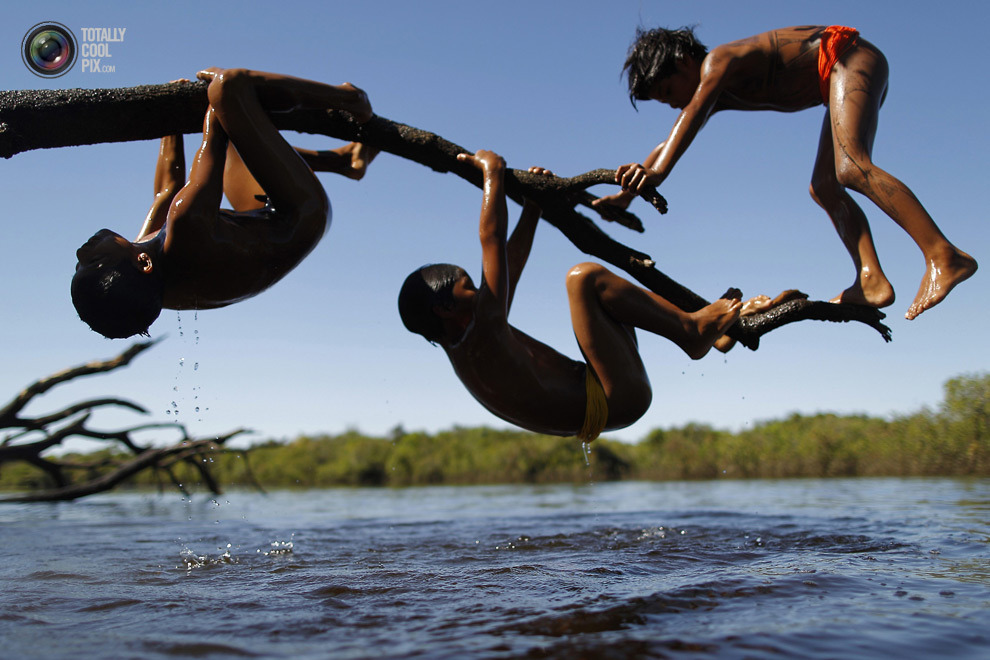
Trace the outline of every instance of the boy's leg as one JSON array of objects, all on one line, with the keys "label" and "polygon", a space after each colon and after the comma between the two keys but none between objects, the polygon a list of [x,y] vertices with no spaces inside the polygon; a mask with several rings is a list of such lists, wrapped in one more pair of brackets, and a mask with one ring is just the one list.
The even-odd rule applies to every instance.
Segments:
[{"label": "boy's leg", "polygon": [[222,71],[206,70],[199,77],[211,80],[208,92],[211,104],[246,167],[276,208],[296,216],[302,221],[314,225],[310,228],[317,240],[325,231],[328,202],[323,187],[301,157],[282,137],[269,118],[266,110],[283,110],[296,106],[344,109],[362,118],[370,117],[370,107],[363,92],[352,86],[333,86],[280,75],[236,69]]},{"label": "boy's leg", "polygon": [[867,196],[910,235],[922,251],[926,264],[926,271],[918,292],[906,315],[909,320],[937,304],[959,283],[971,276],[977,267],[975,260],[952,245],[908,187],[893,176],[873,164],[871,156],[879,110],[887,85],[887,63],[882,54],[869,43],[861,40],[859,44],[843,57],[832,73],[829,108],[837,177],[840,184]]},{"label": "boy's leg", "polygon": [[[320,151],[294,147],[310,169],[316,172],[332,172],[357,180],[363,178],[368,166],[378,153],[378,149],[354,142],[332,150]],[[258,198],[265,195],[265,191],[250,172],[232,143],[228,147],[224,175],[224,192],[235,211],[247,211],[262,208],[265,203]]]},{"label": "boy's leg", "polygon": [[635,285],[597,264],[586,263],[573,267],[566,277],[573,329],[583,353],[598,377],[609,400],[609,423],[631,423],[645,412],[649,405],[651,396],[648,377],[639,354],[633,328],[640,328],[669,339],[694,359],[702,357],[739,316],[741,306],[740,293],[731,289],[724,298],[694,313],[684,312],[660,296]]},{"label": "boy's leg", "polygon": [[887,306],[894,302],[894,291],[881,268],[869,225],[864,212],[838,180],[836,172],[836,158],[832,130],[832,119],[826,109],[810,189],[811,194],[816,203],[826,211],[856,267],[856,278],[854,284],[834,298],[830,302],[867,305],[879,308]]},{"label": "boy's leg", "polygon": [[261,208],[266,204],[258,198],[267,194],[248,169],[233,143],[229,143],[227,151],[223,182],[224,193],[234,210],[240,212],[254,210]]},{"label": "boy's leg", "polygon": [[368,167],[380,151],[378,148],[356,142],[352,142],[346,145],[334,149],[318,151],[296,147],[294,148],[314,172],[332,172],[356,180],[362,179],[366,172]]}]

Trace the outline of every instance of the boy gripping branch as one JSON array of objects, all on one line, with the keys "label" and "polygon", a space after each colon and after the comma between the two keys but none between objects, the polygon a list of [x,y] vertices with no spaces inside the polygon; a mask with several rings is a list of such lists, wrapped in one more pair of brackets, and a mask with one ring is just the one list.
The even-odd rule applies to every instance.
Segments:
[{"label": "boy gripping branch", "polygon": [[[592,440],[602,431],[626,427],[641,417],[649,407],[653,395],[638,349],[634,328],[641,328],[671,340],[694,359],[700,359],[739,317],[742,305],[740,291],[730,288],[723,298],[694,313],[684,312],[660,296],[632,284],[599,265],[585,262],[570,269],[566,281],[574,333],[587,363],[573,360],[511,326],[507,319],[517,284],[528,257],[541,210],[528,199],[510,239],[506,240],[508,219],[504,186],[504,160],[492,151],[457,156],[481,170],[485,179],[479,228],[482,248],[482,278],[477,286],[462,268],[448,264],[426,265],[405,278],[397,304],[405,327],[444,348],[458,378],[486,409],[504,420],[535,432]],[[530,172],[548,174],[543,168],[531,168]]]},{"label": "boy gripping branch", "polygon": [[[251,297],[273,285],[303,260],[322,238],[330,223],[330,203],[314,171],[334,172],[359,180],[378,151],[355,142],[329,152],[292,148],[278,132],[267,113],[301,107],[345,110],[361,123],[371,118],[372,110],[365,93],[349,83],[336,86],[259,71],[209,68],[197,75],[208,82],[209,106],[204,119],[203,140],[186,179],[181,135],[162,138],[155,176],[155,200],[134,243],[104,228],[77,250],[78,261],[70,290],[78,314],[92,329],[112,339],[145,334],[162,309],[204,309],[220,307]],[[225,193],[234,210],[219,208]]]},{"label": "boy gripping branch", "polygon": [[723,110],[758,110],[797,111],[825,103],[826,109],[810,189],[813,199],[828,213],[856,267],[855,283],[831,301],[885,307],[894,302],[894,290],[881,269],[865,214],[848,193],[849,188],[868,197],[911,236],[923,253],[926,271],[916,296],[905,316],[910,320],[942,301],[955,286],[969,277],[978,269],[976,260],[950,243],[908,187],[871,161],[879,111],[887,91],[888,66],[884,55],[854,29],[838,26],[804,26],[779,29],[716,47],[709,53],[689,29],[639,31],[625,62],[631,101],[652,99],[682,110],[667,139],[658,145],[641,164],[631,163],[617,168],[616,179],[624,191],[603,198],[596,203],[626,206],[643,186],[662,184],[712,113]]}]

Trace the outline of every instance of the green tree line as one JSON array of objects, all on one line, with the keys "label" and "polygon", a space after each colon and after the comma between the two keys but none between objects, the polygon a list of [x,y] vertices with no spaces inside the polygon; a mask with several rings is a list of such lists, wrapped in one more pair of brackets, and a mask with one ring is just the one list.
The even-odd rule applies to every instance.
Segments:
[{"label": "green tree line", "polygon": [[[960,376],[944,383],[944,398],[938,408],[888,420],[863,415],[793,414],[785,419],[758,423],[742,432],[730,432],[702,424],[654,430],[636,445],[599,438],[586,451],[577,440],[514,430],[458,427],[433,434],[395,429],[386,437],[371,437],[352,430],[338,435],[302,436],[288,442],[269,441],[251,446],[249,460],[236,451],[216,455],[210,467],[218,482],[229,487],[249,487],[253,477],[266,488],[314,488],[336,486],[398,486],[436,484],[528,483],[631,479],[649,480],[867,476],[990,476],[990,373]],[[4,464],[0,470],[0,491],[47,487],[44,475],[28,464]],[[134,487],[153,486],[165,481],[164,476],[145,471],[131,482]],[[176,467],[176,476],[185,483],[195,484],[200,478],[188,465]],[[93,470],[107,451],[73,457]]]}]

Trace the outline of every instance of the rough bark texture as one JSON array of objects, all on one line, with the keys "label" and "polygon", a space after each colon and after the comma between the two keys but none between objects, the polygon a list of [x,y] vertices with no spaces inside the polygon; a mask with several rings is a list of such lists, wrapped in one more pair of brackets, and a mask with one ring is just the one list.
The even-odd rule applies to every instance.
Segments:
[{"label": "rough bark texture", "polygon": [[[54,484],[54,488],[0,498],[0,503],[69,500],[109,490],[130,477],[146,469],[166,471],[179,489],[189,494],[172,476],[171,468],[177,461],[184,461],[197,469],[206,486],[215,494],[220,494],[220,488],[203,459],[221,451],[228,440],[244,432],[237,430],[222,436],[207,438],[191,438],[182,425],[176,423],[140,425],[112,432],[94,430],[87,426],[92,410],[105,406],[118,406],[142,413],[148,412],[139,405],[120,399],[95,399],[72,405],[58,412],[38,417],[25,417],[20,413],[33,399],[58,385],[80,377],[111,371],[127,365],[135,357],[152,346],[155,342],[145,342],[133,345],[115,358],[89,363],[57,373],[31,384],[0,409],[0,429],[16,430],[0,440],[0,465],[16,461],[27,462],[45,473]],[[41,455],[70,437],[117,442],[130,453],[130,457],[118,456],[111,457],[97,465],[80,465]],[[136,442],[133,437],[136,432],[165,428],[182,433],[179,441],[167,447],[152,447]],[[98,476],[78,478],[78,474],[87,472]]]},{"label": "rough bark texture", "polygon": [[[207,102],[205,82],[189,82],[114,89],[24,90],[0,92],[0,156],[8,158],[27,150],[157,138],[172,134],[200,132]],[[506,180],[507,195],[519,204],[528,196],[543,205],[545,219],[563,233],[578,249],[625,271],[643,285],[688,311],[695,311],[709,302],[659,272],[648,255],[620,244],[601,230],[593,221],[575,210],[577,204],[589,206],[594,197],[584,190],[595,184],[614,183],[613,170],[600,169],[570,178],[537,176],[522,170],[508,170]],[[366,143],[439,172],[450,172],[480,187],[482,175],[473,167],[456,159],[457,153],[472,152],[437,135],[378,116],[360,126],[345,113],[332,111],[295,110],[271,115],[278,128]],[[727,334],[755,351],[762,335],[785,324],[801,320],[858,321],[875,328],[886,341],[890,341],[890,329],[881,322],[885,315],[874,308],[809,301],[794,301],[768,312],[741,319]],[[605,218],[641,232],[644,225],[630,212],[616,212]],[[661,213],[666,211],[666,203],[655,190],[646,196]]]}]

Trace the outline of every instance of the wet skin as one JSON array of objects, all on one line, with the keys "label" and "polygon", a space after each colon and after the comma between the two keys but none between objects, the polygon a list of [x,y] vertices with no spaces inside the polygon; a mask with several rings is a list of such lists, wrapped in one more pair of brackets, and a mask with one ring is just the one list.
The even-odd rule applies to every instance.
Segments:
[{"label": "wet skin", "polygon": [[[266,113],[270,110],[306,107],[347,110],[361,122],[371,118],[371,107],[364,92],[348,83],[335,86],[274,74],[237,69],[223,70],[214,68],[201,71],[198,77],[208,81],[209,108],[204,118],[203,140],[186,179],[181,135],[162,138],[155,176],[155,200],[134,243],[106,230],[79,249],[77,269],[95,268],[115,254],[128,254],[142,271],[161,282],[165,308],[179,309],[221,307],[255,295],[278,281],[310,253],[329,227],[330,204],[313,170],[334,172],[359,180],[378,151],[355,142],[331,151],[316,151],[292,148],[279,134]],[[234,209],[220,209],[221,196],[226,193]],[[271,200],[268,208],[259,196]]]},{"label": "wet skin", "polygon": [[[585,363],[575,361],[510,325],[507,319],[514,291],[529,254],[541,209],[527,200],[513,234],[507,241],[507,215],[504,187],[504,160],[488,150],[462,155],[457,157],[477,167],[485,176],[479,231],[482,247],[482,278],[477,287],[466,274],[454,285],[452,306],[433,308],[444,324],[444,336],[440,343],[462,383],[482,405],[502,419],[536,432],[566,436],[576,434],[583,422],[586,404]],[[694,359],[702,357],[739,316],[741,304],[739,291],[731,289],[724,298],[693,314],[685,313],[657,295],[629,283],[597,264],[585,263],[571,269],[566,280],[573,329],[583,354],[600,380],[610,406],[606,430],[625,427],[636,421],[649,407],[652,395],[648,377],[638,352],[634,328],[639,327],[672,340]],[[547,173],[542,168],[531,168],[535,173]]]},{"label": "wet skin", "polygon": [[[910,235],[921,250],[927,268],[916,296],[905,315],[910,320],[942,301],[953,288],[976,272],[977,261],[951,244],[907,186],[871,161],[879,110],[886,93],[888,69],[884,55],[861,36],[855,45],[845,52],[831,72],[829,101],[824,118],[810,189],[813,199],[827,212],[856,267],[854,283],[831,301],[885,307],[894,302],[894,291],[881,268],[866,216],[847,191],[854,190],[869,198]],[[723,110],[770,110],[793,112],[821,104],[817,60],[822,26],[803,26],[775,30],[716,47],[700,62],[690,57],[677,63],[675,74],[655,84],[650,98],[682,110],[667,139],[660,143],[641,164],[631,163],[617,168],[616,179],[624,191],[600,199],[597,204],[613,204],[625,208],[641,188],[662,184],[711,114]]]}]

